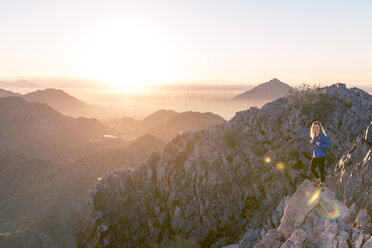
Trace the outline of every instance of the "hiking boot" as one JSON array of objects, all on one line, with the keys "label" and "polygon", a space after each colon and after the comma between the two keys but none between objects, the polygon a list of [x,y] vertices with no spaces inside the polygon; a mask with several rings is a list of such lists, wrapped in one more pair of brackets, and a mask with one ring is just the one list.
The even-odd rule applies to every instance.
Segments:
[{"label": "hiking boot", "polygon": [[319,179],[315,179],[315,182],[313,182],[314,187],[319,187],[320,183],[320,180]]}]

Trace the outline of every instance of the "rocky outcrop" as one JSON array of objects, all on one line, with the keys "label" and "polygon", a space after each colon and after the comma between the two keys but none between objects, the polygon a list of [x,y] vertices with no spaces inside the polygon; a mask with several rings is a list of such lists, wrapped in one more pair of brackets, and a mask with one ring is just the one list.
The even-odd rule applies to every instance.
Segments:
[{"label": "rocky outcrop", "polygon": [[[325,187],[321,189],[314,186],[311,181],[305,180],[290,199],[285,209],[283,217],[279,226],[277,229],[271,229],[265,236],[255,247],[276,247],[280,248],[301,247],[317,247],[321,248],[336,247],[349,247],[349,243],[353,247],[369,247],[371,234],[366,230],[357,225],[369,225],[370,221],[366,209],[361,209],[356,218],[349,218],[355,210],[353,206],[348,209],[344,203],[337,200],[334,193],[329,188]],[[246,248],[254,246],[239,246],[239,248]]]},{"label": "rocky outcrop", "polygon": [[[328,155],[327,163],[330,168],[346,152],[372,119],[371,105],[372,96],[358,89],[347,89],[342,83],[334,86],[294,94],[265,105],[261,109],[255,108],[240,112],[230,121],[203,131],[179,135],[168,144],[161,155],[154,155],[145,163],[134,170],[121,170],[108,174],[95,184],[89,197],[91,216],[78,243],[82,247],[148,247],[153,244],[164,244],[176,234],[197,242],[204,247],[216,247],[239,242],[247,229],[250,233],[244,243],[251,247],[263,238],[268,230],[277,228],[284,208],[287,196],[292,195],[303,181],[311,176],[308,167],[311,156],[311,147],[308,136],[311,122],[317,118],[322,122],[332,143],[332,150]],[[269,232],[271,236],[265,239],[274,247],[285,242],[299,243],[307,240],[301,228],[308,234],[307,229],[313,227],[306,220],[316,212],[317,206],[328,207],[328,202],[320,200],[329,197],[336,200],[331,191],[325,190],[316,206],[304,208],[302,215],[295,219],[296,229],[290,230],[284,228]],[[333,179],[329,172],[326,183]],[[282,238],[282,230],[286,230],[286,238]],[[288,216],[288,224],[292,220]],[[300,221],[305,217],[305,223]]]},{"label": "rocky outcrop", "polygon": [[[372,145],[367,138],[371,127],[370,123],[364,135],[362,135],[356,139],[350,150],[342,157],[335,167],[336,172],[335,176],[338,181],[337,186],[338,186],[337,190],[339,198],[349,206],[355,204],[357,209],[369,209],[369,216],[372,216],[372,196],[371,198],[372,190]],[[372,233],[372,226],[363,226],[368,232]]]}]

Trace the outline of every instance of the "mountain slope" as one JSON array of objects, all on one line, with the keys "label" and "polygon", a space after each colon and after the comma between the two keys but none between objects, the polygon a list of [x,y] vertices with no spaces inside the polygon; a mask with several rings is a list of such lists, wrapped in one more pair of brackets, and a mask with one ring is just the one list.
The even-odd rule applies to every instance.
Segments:
[{"label": "mountain slope", "polygon": [[131,118],[124,118],[117,120],[106,121],[107,124],[118,132],[119,132],[122,138],[139,138],[147,133],[167,142],[176,136],[179,132],[192,130],[196,131],[224,122],[223,118],[215,114],[207,113],[191,112],[193,111],[178,113],[171,110],[159,110],[142,120],[138,121]]},{"label": "mountain slope", "polygon": [[179,132],[183,131],[187,131],[191,130],[196,131],[207,128],[213,125],[222,124],[225,120],[221,117],[212,113],[204,113],[188,111],[189,112],[183,112],[178,114],[174,116],[168,120],[153,126],[147,132],[165,141],[169,141],[176,136]]},{"label": "mountain slope", "polygon": [[[108,174],[99,181],[92,190],[89,199],[91,217],[77,243],[87,247],[119,246],[124,247],[148,247],[153,244],[167,242],[175,233],[186,239],[197,241],[202,247],[219,247],[239,241],[247,229],[264,232],[280,224],[280,211],[274,210],[273,206],[283,206],[283,198],[294,193],[300,184],[311,176],[308,166],[311,158],[311,146],[309,142],[309,129],[312,121],[319,119],[323,124],[332,143],[332,151],[328,154],[327,165],[331,166],[347,152],[358,135],[362,134],[372,119],[372,96],[356,88],[348,89],[342,83],[321,89],[299,92],[265,105],[261,109],[255,108],[240,112],[230,121],[203,131],[179,135],[168,144],[161,155],[154,155],[144,164],[134,170],[124,170]],[[326,183],[332,182],[332,173],[327,172]],[[274,212],[276,217],[272,218]]]},{"label": "mountain slope", "polygon": [[79,217],[87,215],[86,195],[97,179],[106,173],[115,169],[134,166],[135,161],[132,155],[123,149],[109,149],[81,158],[72,163],[64,165],[53,164],[48,161],[31,157],[15,151],[0,151],[0,247],[75,247],[75,234],[77,226],[77,212]]},{"label": "mountain slope", "polygon": [[133,154],[138,160],[139,161],[143,162],[147,160],[149,156],[152,152],[158,152],[162,150],[165,147],[166,143],[162,140],[155,137],[149,134],[146,134],[138,138],[126,147],[126,151],[127,150]]},{"label": "mountain slope", "polygon": [[139,128],[145,131],[154,126],[155,125],[166,122],[167,121],[178,114],[180,114],[172,110],[166,110],[162,109],[155,112],[145,118],[138,123]]},{"label": "mountain slope", "polygon": [[265,83],[259,85],[250,90],[238,95],[233,98],[233,100],[238,101],[248,101],[252,102],[259,101],[272,101],[281,97],[288,95],[291,88],[289,85],[282,82],[275,78]]},{"label": "mountain slope", "polygon": [[[106,134],[116,134],[116,132],[105,126],[95,119],[77,118],[68,117],[61,114],[47,105],[40,103],[29,103],[18,97],[8,97],[6,98],[0,98],[0,149],[13,149],[25,152],[29,154],[46,158],[53,159],[54,157],[53,153],[66,149],[71,146],[84,143],[90,140],[99,138]],[[73,158],[73,154],[65,154],[67,160],[71,155]]]},{"label": "mountain slope", "polygon": [[23,97],[26,101],[31,102],[36,102],[45,103],[54,108],[62,112],[64,112],[64,110],[69,110],[82,108],[86,107],[86,104],[74,97],[59,89],[47,89],[43,90],[40,90],[26,94]]},{"label": "mountain slope", "polygon": [[52,89],[36,90],[38,91],[28,93],[24,95],[17,93],[13,93],[13,92],[0,89],[0,97],[4,97],[15,96],[20,97],[24,99],[29,102],[33,102],[44,103],[50,106],[63,114],[71,116],[93,116],[89,113],[95,113],[99,111],[99,107],[88,105],[76,98],[59,89]]},{"label": "mountain slope", "polygon": [[15,96],[21,97],[22,95],[17,93],[11,92],[13,91],[9,91],[2,89],[0,89],[0,97],[4,97]]}]

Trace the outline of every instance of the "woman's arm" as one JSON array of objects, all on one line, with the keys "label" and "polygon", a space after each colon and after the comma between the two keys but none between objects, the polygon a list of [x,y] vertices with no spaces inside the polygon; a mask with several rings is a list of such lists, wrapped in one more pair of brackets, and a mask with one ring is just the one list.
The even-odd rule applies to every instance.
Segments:
[{"label": "woman's arm", "polygon": [[331,144],[330,143],[330,142],[327,137],[323,134],[321,136],[322,143],[321,141],[320,144],[318,146],[322,148],[329,148]]}]

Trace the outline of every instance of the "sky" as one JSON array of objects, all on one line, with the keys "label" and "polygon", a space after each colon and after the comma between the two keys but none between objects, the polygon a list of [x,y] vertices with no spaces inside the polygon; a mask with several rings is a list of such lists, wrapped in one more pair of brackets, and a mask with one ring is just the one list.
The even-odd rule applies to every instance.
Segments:
[{"label": "sky", "polygon": [[65,0],[61,1],[47,0],[0,0],[0,78],[9,77],[37,77],[60,76],[97,79],[112,85],[128,86],[191,80],[222,80],[242,82],[261,83],[276,78],[291,84],[340,82],[372,85],[372,14],[372,1],[314,0],[310,1],[280,0],[263,0],[257,1],[243,0],[215,1],[205,0],[171,1],[143,0],[129,1]]}]

